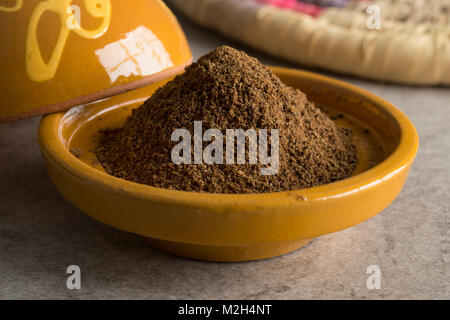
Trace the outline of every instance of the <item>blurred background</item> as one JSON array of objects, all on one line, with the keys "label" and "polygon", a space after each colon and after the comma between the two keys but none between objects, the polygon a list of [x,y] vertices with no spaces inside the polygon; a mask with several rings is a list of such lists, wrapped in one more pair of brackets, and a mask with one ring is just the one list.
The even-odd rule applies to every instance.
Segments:
[{"label": "blurred background", "polygon": [[[359,225],[339,233],[318,238],[304,248],[283,256],[262,261],[228,264],[192,261],[166,254],[149,247],[137,236],[109,227],[89,218],[61,197],[47,175],[39,151],[36,134],[40,119],[36,118],[0,125],[0,299],[45,299],[261,299],[424,299],[450,299],[449,251],[450,209],[450,90],[446,87],[433,87],[398,85],[359,79],[308,68],[266,55],[195,24],[174,7],[171,1],[166,1],[177,17],[187,37],[195,59],[218,46],[226,44],[242,50],[268,64],[309,70],[344,80],[377,94],[395,105],[408,115],[417,128],[421,141],[419,153],[405,187],[397,200],[382,213]],[[80,265],[82,272],[82,290],[69,291],[66,287],[66,267],[73,264]],[[367,268],[372,265],[380,266],[382,276],[381,290],[369,290],[366,285]]]}]

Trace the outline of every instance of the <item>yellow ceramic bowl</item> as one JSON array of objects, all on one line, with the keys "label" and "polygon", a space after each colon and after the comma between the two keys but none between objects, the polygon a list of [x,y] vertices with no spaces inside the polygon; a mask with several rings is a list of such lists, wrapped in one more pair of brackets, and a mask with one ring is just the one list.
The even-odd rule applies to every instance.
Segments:
[{"label": "yellow ceramic bowl", "polygon": [[52,114],[44,117],[40,127],[40,146],[50,175],[62,195],[87,214],[104,223],[142,236],[153,246],[178,255],[196,259],[214,261],[241,261],[268,258],[292,251],[303,246],[313,238],[353,226],[368,219],[386,208],[397,196],[402,188],[418,148],[418,138],[415,128],[405,115],[391,104],[368,92],[340,81],[311,73],[279,68],[272,68],[285,83],[303,90],[314,101],[335,113],[344,114],[348,125],[354,128],[360,160],[357,170],[352,177],[338,182],[308,189],[285,192],[260,194],[208,194],[167,190],[129,182],[106,174],[90,151],[95,144],[96,131],[103,126],[120,126],[132,108],[136,107],[162,83],[144,88],[62,113]]}]

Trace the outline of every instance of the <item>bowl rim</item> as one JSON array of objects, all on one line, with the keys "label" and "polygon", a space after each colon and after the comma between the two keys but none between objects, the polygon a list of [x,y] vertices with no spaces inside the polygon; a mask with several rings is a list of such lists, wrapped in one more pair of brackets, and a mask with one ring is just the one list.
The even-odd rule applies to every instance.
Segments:
[{"label": "bowl rim", "polygon": [[302,70],[277,67],[271,67],[275,73],[300,77],[306,80],[317,82],[354,94],[371,102],[376,106],[389,114],[398,124],[400,135],[399,143],[393,152],[384,160],[372,168],[356,175],[336,182],[311,188],[268,193],[242,194],[205,193],[181,191],[154,187],[125,180],[100,171],[86,164],[72,155],[61,140],[59,133],[59,126],[66,111],[47,115],[42,118],[39,129],[39,142],[43,155],[73,176],[113,192],[148,201],[157,201],[161,203],[177,203],[181,205],[194,207],[203,206],[216,206],[233,205],[245,203],[249,205],[262,205],[270,207],[279,207],[288,206],[292,203],[293,199],[307,201],[319,201],[346,196],[374,186],[395,175],[411,164],[417,154],[419,143],[419,137],[413,124],[403,112],[387,101],[366,90],[340,80]]}]

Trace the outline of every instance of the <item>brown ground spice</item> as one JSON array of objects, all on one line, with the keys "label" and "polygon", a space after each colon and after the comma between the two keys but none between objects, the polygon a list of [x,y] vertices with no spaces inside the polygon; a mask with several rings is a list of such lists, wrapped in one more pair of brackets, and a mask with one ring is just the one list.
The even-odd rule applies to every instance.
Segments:
[{"label": "brown ground spice", "polygon": [[[285,191],[316,186],[337,181],[349,177],[356,166],[357,158],[351,130],[343,128],[338,129],[330,118],[313,105],[301,91],[285,85],[266,67],[244,53],[224,45],[200,58],[197,62],[186,68],[186,72],[159,89],[141,106],[135,110],[122,128],[104,132],[96,152],[98,159],[108,173],[117,177],[140,183],[163,188],[190,191],[217,193],[255,193]],[[193,121],[203,121],[203,132],[210,128],[217,128],[225,135],[225,129],[268,129],[278,129],[280,134],[280,166],[277,174],[264,176],[260,173],[261,164],[252,165],[248,164],[238,165],[216,164],[212,165],[200,164],[173,164],[171,160],[171,150],[178,142],[170,142],[173,130],[181,128],[189,129],[193,138]]]}]

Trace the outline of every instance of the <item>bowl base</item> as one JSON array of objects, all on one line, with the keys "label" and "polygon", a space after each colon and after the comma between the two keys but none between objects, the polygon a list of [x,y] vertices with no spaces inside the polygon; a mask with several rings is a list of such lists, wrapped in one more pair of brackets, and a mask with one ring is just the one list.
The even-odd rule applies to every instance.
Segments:
[{"label": "bowl base", "polygon": [[203,245],[197,244],[183,243],[156,239],[152,238],[142,237],[145,242],[151,246],[165,252],[186,258],[205,261],[216,262],[239,262],[264,259],[274,257],[294,251],[308,244],[312,239],[305,239],[293,241],[274,243],[252,245],[238,246]]}]

